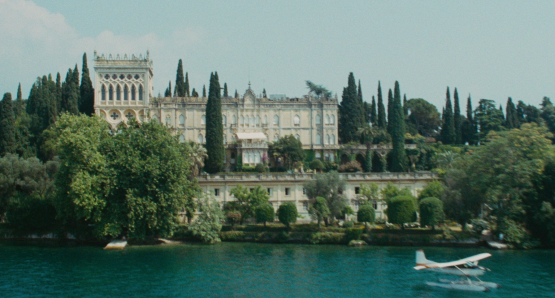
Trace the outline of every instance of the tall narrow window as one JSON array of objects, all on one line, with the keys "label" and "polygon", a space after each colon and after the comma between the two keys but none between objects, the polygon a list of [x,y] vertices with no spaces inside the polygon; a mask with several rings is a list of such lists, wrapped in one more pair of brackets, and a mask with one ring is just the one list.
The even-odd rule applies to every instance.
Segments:
[{"label": "tall narrow window", "polygon": [[142,101],[143,99],[143,87],[141,84],[139,87],[139,100]]},{"label": "tall narrow window", "polygon": [[318,145],[322,144],[322,138],[320,134],[317,134],[316,139],[316,144],[318,144]]},{"label": "tall narrow window", "polygon": [[166,125],[171,125],[171,118],[168,114],[168,116],[166,116]]},{"label": "tall narrow window", "polygon": [[316,124],[319,125],[321,124],[321,117],[318,115],[316,115]]},{"label": "tall narrow window", "polygon": [[207,116],[203,115],[201,117],[201,125],[206,125],[206,117]]},{"label": "tall narrow window", "polygon": [[198,141],[201,145],[203,142],[203,136],[204,135],[200,134],[198,136]]},{"label": "tall narrow window", "polygon": [[179,141],[180,143],[184,143],[185,141],[185,137],[182,135],[179,136]]},{"label": "tall narrow window", "polygon": [[326,135],[326,144],[331,144],[330,135]]},{"label": "tall narrow window", "polygon": [[300,135],[298,134],[296,134],[295,138],[300,141]]},{"label": "tall narrow window", "polygon": [[294,124],[295,126],[299,126],[300,124],[300,117],[297,115],[295,115],[294,118]]},{"label": "tall narrow window", "polygon": [[268,119],[266,114],[264,117],[264,124],[267,125],[268,123]]},{"label": "tall narrow window", "polygon": [[124,100],[129,100],[129,89],[127,85],[125,85],[124,88]]},{"label": "tall narrow window", "polygon": [[185,117],[182,115],[180,115],[179,119],[180,125],[185,125]]},{"label": "tall narrow window", "polygon": [[326,115],[325,125],[326,124],[330,124],[330,119],[329,115]]},{"label": "tall narrow window", "polygon": [[105,85],[102,85],[101,92],[101,96],[102,100],[106,100],[106,89]]},{"label": "tall narrow window", "polygon": [[121,86],[119,85],[118,84],[116,94],[116,98],[118,101],[121,100]]},{"label": "tall narrow window", "polygon": [[243,125],[244,123],[244,117],[242,116],[240,116],[240,124]]},{"label": "tall narrow window", "polygon": [[234,114],[232,117],[232,124],[236,125],[237,123],[237,118]]},{"label": "tall narrow window", "polygon": [[227,117],[224,115],[222,115],[222,124],[225,126],[227,123]]},{"label": "tall narrow window", "polygon": [[335,115],[331,115],[331,123],[332,125],[335,124]]},{"label": "tall narrow window", "polygon": [[132,85],[131,92],[131,100],[136,100],[136,89],[135,85]]},{"label": "tall narrow window", "polygon": [[274,125],[279,125],[279,117],[280,116],[276,115],[274,117]]},{"label": "tall narrow window", "polygon": [[257,116],[256,119],[256,125],[259,126],[260,124],[260,116]]},{"label": "tall narrow window", "polygon": [[109,100],[113,100],[114,99],[113,95],[114,91],[114,89],[112,85],[110,85],[109,90]]},{"label": "tall narrow window", "polygon": [[331,138],[331,144],[335,144],[335,137],[332,133]]}]

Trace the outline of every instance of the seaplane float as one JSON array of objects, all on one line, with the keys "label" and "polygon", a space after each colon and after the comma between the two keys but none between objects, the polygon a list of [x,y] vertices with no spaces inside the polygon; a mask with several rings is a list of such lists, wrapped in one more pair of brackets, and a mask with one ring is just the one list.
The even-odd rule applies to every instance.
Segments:
[{"label": "seaplane float", "polygon": [[[443,274],[453,275],[461,277],[459,280],[439,279],[438,282],[425,282],[429,286],[458,290],[475,291],[487,291],[501,287],[499,284],[491,282],[486,282],[479,279],[478,277],[484,275],[485,271],[490,271],[489,269],[478,265],[478,261],[479,261],[492,256],[488,253],[483,253],[455,261],[440,263],[426,259],[426,257],[423,250],[416,250],[416,270],[426,270]],[[476,279],[476,281],[470,280],[471,276]]]}]

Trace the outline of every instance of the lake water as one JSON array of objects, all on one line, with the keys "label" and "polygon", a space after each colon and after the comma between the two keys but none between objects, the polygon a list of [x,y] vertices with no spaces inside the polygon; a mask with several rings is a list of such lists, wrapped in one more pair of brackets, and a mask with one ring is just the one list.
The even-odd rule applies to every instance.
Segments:
[{"label": "lake water", "polygon": [[435,281],[439,276],[430,272],[418,272],[412,269],[415,262],[415,248],[405,247],[374,247],[350,248],[346,246],[318,245],[289,245],[238,243],[225,243],[213,246],[189,244],[166,246],[139,246],[129,247],[123,251],[104,251],[101,247],[79,246],[36,246],[0,241],[0,297],[106,297],[110,296],[135,297],[377,297],[555,297],[555,251],[542,250],[524,251],[490,251],[482,249],[424,248],[428,258],[438,261],[447,261],[489,251],[494,256],[479,263],[493,270],[485,275],[483,280],[500,283],[503,287],[487,293],[476,293],[430,288],[423,281]]}]

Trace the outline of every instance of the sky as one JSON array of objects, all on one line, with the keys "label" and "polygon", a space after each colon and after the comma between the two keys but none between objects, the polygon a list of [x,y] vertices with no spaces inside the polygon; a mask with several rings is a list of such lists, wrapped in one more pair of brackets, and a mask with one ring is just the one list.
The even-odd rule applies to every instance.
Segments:
[{"label": "sky", "polygon": [[163,94],[170,80],[174,86],[178,60],[183,59],[184,70],[188,72],[191,86],[200,92],[208,83],[211,72],[217,71],[222,85],[227,82],[231,95],[236,89],[243,95],[250,81],[254,91],[259,95],[264,87],[268,94],[285,94],[289,97],[300,97],[307,94],[306,79],[325,86],[340,97],[351,71],[361,83],[364,100],[371,101],[380,80],[385,96],[398,80],[402,91],[409,98],[423,98],[437,106],[440,111],[444,107],[446,87],[457,88],[464,114],[467,98],[470,94],[475,108],[479,99],[486,98],[505,105],[508,97],[538,106],[544,96],[555,98],[555,1],[330,1],[287,0],[273,1],[194,1],[172,0],[163,1],[121,0],[70,1],[60,0],[0,0],[0,94],[17,91],[17,85],[21,82],[24,99],[38,76],[60,72],[63,79],[68,68],[81,67],[83,53],[87,52],[89,68],[93,71],[93,52],[108,54],[144,54],[149,50],[154,70],[154,95]]}]

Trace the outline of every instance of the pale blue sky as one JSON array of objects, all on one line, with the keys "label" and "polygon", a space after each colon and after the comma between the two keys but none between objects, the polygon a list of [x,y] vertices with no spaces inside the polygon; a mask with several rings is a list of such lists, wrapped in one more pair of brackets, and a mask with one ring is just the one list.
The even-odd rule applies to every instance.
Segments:
[{"label": "pale blue sky", "polygon": [[36,77],[48,73],[65,72],[77,62],[81,69],[81,55],[86,51],[90,59],[95,48],[99,53],[145,53],[148,49],[154,64],[154,94],[163,93],[169,80],[174,81],[177,62],[181,57],[193,87],[200,91],[203,84],[208,84],[210,72],[218,71],[221,83],[227,82],[231,93],[236,89],[243,94],[250,79],[255,93],[261,93],[264,87],[269,94],[283,93],[290,97],[306,95],[305,79],[321,84],[340,96],[350,71],[362,82],[364,99],[370,101],[380,79],[385,95],[398,79],[403,93],[409,98],[421,97],[435,104],[440,110],[444,103],[446,87],[458,88],[464,112],[468,93],[472,94],[474,107],[480,98],[493,99],[504,105],[509,96],[538,106],[543,96],[555,97],[555,1],[235,1],[107,1],[0,0],[0,92],[15,92],[18,82],[22,83],[25,98]]}]

